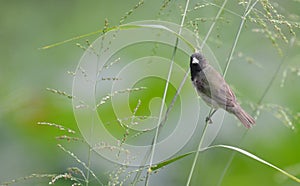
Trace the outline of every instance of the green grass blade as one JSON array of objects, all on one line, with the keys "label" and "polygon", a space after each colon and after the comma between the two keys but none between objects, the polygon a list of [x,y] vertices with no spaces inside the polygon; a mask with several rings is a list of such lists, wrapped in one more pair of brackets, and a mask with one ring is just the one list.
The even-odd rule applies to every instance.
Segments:
[{"label": "green grass blade", "polygon": [[176,157],[162,162],[158,164],[151,167],[150,170],[153,171],[157,170],[167,165],[172,163],[185,157],[194,153],[196,153],[196,151],[191,151],[193,152],[189,152],[187,153]]},{"label": "green grass blade", "polygon": [[146,28],[161,29],[169,32],[172,34],[173,34],[180,39],[185,43],[193,50],[195,50],[194,46],[182,36],[165,26],[157,24],[140,24],[142,25],[136,24],[123,24],[125,25],[115,26],[111,27],[104,30],[99,30],[89,33],[77,36],[63,41],[52,44],[38,48],[44,50],[44,49],[48,49],[54,47],[59,46],[66,43],[73,41],[91,36],[97,34],[102,34],[110,31],[125,30],[142,28]]},{"label": "green grass blade", "polygon": [[[204,151],[215,148],[223,148],[235,151],[248,157],[255,160],[272,168],[278,171],[286,176],[299,183],[300,183],[300,179],[293,175],[268,162],[253,154],[245,150],[241,149],[237,147],[226,145],[214,145],[201,150],[199,152]],[[182,155],[169,159],[151,167],[151,170],[154,171],[159,169],[163,167],[179,160],[183,158],[192,154],[196,153],[198,151],[192,151]]]},{"label": "green grass blade", "polygon": [[224,148],[228,149],[233,150],[242,154],[257,161],[270,167],[278,171],[295,181],[299,183],[300,183],[300,179],[292,175],[285,171],[270,163],[249,152],[239,148],[231,146],[225,145],[213,145],[215,146],[211,146],[205,149],[206,150],[214,148]]}]

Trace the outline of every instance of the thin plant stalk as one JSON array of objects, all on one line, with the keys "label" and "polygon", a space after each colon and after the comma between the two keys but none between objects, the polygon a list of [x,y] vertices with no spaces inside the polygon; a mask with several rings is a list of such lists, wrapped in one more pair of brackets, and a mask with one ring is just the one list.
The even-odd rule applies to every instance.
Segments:
[{"label": "thin plant stalk", "polygon": [[[286,56],[287,57],[290,50],[294,44],[294,38],[292,38],[290,42],[290,46],[287,51],[283,58],[282,58],[281,62],[277,68],[271,79],[262,95],[257,104],[256,108],[253,112],[253,114],[256,114],[259,109],[259,107],[273,84],[275,79],[279,73],[283,65],[286,60]],[[224,178],[226,173],[230,166],[236,154],[236,152],[233,152],[230,157],[222,173],[218,182],[217,186],[220,186]],[[249,130],[245,131],[243,135],[242,136],[241,140],[237,147],[240,147],[244,140],[248,131]]]},{"label": "thin plant stalk", "polygon": [[[215,112],[217,110],[211,109],[209,113],[208,118],[205,123],[205,126],[201,137],[199,142],[197,151],[194,158],[193,162],[188,178],[186,185],[190,185],[190,184],[194,170],[196,164],[201,148],[205,135],[208,125],[209,118],[211,118]],[[202,50],[202,49],[214,27],[216,23],[216,22],[221,14],[227,2],[227,0],[224,0],[224,1],[221,8],[219,10],[214,20],[215,20],[210,27],[210,28],[203,41],[200,47],[200,50]]]},{"label": "thin plant stalk", "polygon": [[217,14],[215,18],[215,19],[210,27],[208,32],[203,40],[203,41],[200,47],[200,50],[202,50],[207,40],[210,35],[210,34],[212,31],[216,23],[216,21],[220,16],[220,15],[224,9],[225,5],[227,4],[227,0],[224,0],[224,1]]},{"label": "thin plant stalk", "polygon": [[236,47],[237,43],[239,39],[239,37],[243,27],[246,20],[246,18],[251,11],[257,3],[260,0],[258,0],[252,4],[252,5],[249,9],[250,3],[251,5],[251,0],[249,0],[249,3],[248,1],[247,6],[245,10],[244,16],[243,16],[237,33],[235,38],[234,43],[232,47],[227,61],[226,64],[223,74],[224,79],[226,75],[230,64],[232,60],[232,57]]},{"label": "thin plant stalk", "polygon": [[187,186],[189,186],[191,181],[194,170],[199,154],[200,150],[201,152],[201,147],[203,143],[205,136],[208,126],[208,124],[212,115],[214,114],[216,110],[212,109],[211,109],[208,115],[208,119],[207,117],[204,128],[202,134],[200,141],[198,145],[197,151],[195,155],[191,169],[189,175],[186,185]]},{"label": "thin plant stalk", "polygon": [[[149,178],[151,173],[150,168],[152,166],[153,162],[154,155],[155,153],[155,149],[159,132],[160,127],[159,126],[161,123],[162,116],[166,98],[168,88],[171,75],[173,67],[175,55],[176,53],[179,40],[177,36],[176,40],[172,56],[171,64],[170,65],[167,79],[165,87],[161,105],[159,117],[154,138],[151,149],[151,152],[149,166],[149,170],[148,168],[145,184],[147,186],[149,183]],[[189,0],[187,0],[186,3],[184,13],[181,22],[179,30],[178,35],[181,35],[182,30],[183,26],[185,20],[188,7],[189,3]]]}]

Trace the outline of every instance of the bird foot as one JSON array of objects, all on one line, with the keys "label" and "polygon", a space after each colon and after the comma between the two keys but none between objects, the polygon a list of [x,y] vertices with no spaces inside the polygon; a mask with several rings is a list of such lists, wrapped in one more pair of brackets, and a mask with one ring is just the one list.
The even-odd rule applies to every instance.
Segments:
[{"label": "bird foot", "polygon": [[206,121],[205,119],[206,123],[212,124],[213,122],[211,118],[212,117],[206,117]]}]

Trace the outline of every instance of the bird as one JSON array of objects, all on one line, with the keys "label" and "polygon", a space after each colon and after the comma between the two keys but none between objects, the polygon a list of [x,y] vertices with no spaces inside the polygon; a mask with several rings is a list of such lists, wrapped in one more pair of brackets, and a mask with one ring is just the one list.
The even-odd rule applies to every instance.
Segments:
[{"label": "bird", "polygon": [[246,128],[251,128],[255,124],[255,120],[245,111],[242,108],[238,102],[235,95],[226,82],[222,75],[210,65],[206,59],[200,52],[196,52],[190,56],[190,67],[191,79],[193,84],[196,89],[199,96],[203,99],[206,104],[216,110],[219,108],[221,108],[234,115],[235,115]]}]

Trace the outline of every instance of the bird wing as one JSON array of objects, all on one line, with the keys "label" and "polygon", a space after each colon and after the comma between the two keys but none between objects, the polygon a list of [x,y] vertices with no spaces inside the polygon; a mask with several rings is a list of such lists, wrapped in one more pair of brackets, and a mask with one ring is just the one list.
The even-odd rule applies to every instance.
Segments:
[{"label": "bird wing", "polygon": [[203,70],[203,74],[204,73],[206,78],[205,83],[205,87],[210,90],[205,92],[209,93],[210,94],[205,94],[208,96],[216,102],[217,102],[220,107],[226,109],[226,107],[234,107],[236,102],[236,98],[234,94],[227,83],[225,81],[218,71],[216,71],[213,67],[209,66]]}]

